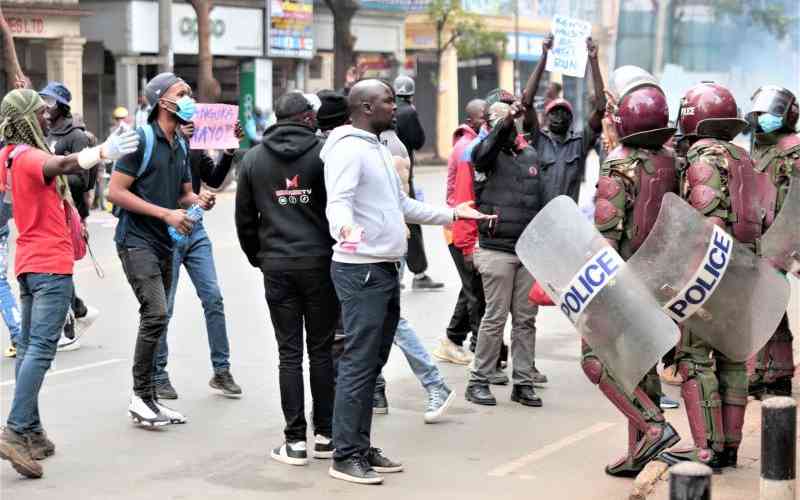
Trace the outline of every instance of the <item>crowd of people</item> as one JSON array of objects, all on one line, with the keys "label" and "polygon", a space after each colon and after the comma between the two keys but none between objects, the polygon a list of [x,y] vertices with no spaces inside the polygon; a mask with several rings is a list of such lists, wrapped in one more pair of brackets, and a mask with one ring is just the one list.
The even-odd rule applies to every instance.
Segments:
[{"label": "crowd of people", "polygon": [[[390,411],[382,371],[394,343],[400,348],[427,395],[424,422],[440,422],[456,397],[432,358],[470,367],[464,399],[477,405],[497,405],[491,386],[512,383],[511,401],[527,407],[544,406],[535,389],[549,380],[536,366],[536,317],[543,293],[517,254],[517,244],[531,220],[551,201],[563,195],[577,202],[589,152],[600,142],[604,158],[593,211],[594,225],[624,260],[632,256],[652,229],[664,194],[677,193],[741,242],[752,246],[771,221],[748,219],[738,192],[728,189],[730,171],[768,176],[775,193],[770,213],[778,211],[800,166],[800,140],[795,134],[798,101],[786,90],[768,86],[757,91],[749,121],[755,137],[754,158],[730,141],[746,127],[728,89],[706,82],[691,89],[682,100],[678,139],[669,124],[666,98],[655,78],[636,67],[616,70],[610,92],[603,85],[595,42],[586,39],[594,99],[581,129],[571,103],[551,84],[542,113],[533,103],[554,38],[546,37],[540,59],[520,97],[501,89],[467,103],[464,122],[454,133],[448,164],[445,208],[422,202],[414,185],[415,154],[426,140],[413,104],[414,81],[404,75],[393,81],[351,78],[343,91],[288,92],[274,103],[275,122],[240,160],[234,215],[239,244],[249,263],[262,272],[267,306],[278,346],[278,378],[285,425],[283,439],[269,453],[274,460],[299,467],[309,460],[303,372],[304,342],[309,361],[313,458],[331,459],[330,476],[359,484],[377,484],[404,467],[371,442],[372,416]],[[112,134],[99,146],[69,111],[70,91],[54,81],[39,92],[21,87],[6,94],[0,106],[0,185],[4,187],[0,236],[0,266],[5,272],[11,207],[18,230],[15,273],[20,284],[20,309],[3,273],[0,277],[0,308],[15,347],[17,380],[6,426],[0,436],[0,456],[26,477],[42,477],[41,460],[56,451],[39,420],[38,392],[57,350],[80,338],[73,331],[98,315],[75,295],[72,264],[85,253],[87,201],[100,167],[113,162],[106,195],[118,219],[114,239],[124,273],[140,306],[128,414],[138,424],[149,427],[186,423],[188,418],[162,401],[179,399],[167,373],[167,337],[181,266],[185,267],[203,305],[213,373],[209,386],[233,398],[243,393],[231,374],[225,313],[209,237],[202,225],[202,211],[213,209],[217,197],[202,186],[219,187],[232,167],[234,151],[223,151],[215,161],[206,151],[189,149],[195,105],[190,85],[172,73],[161,73],[147,84],[134,127],[127,124],[127,110],[117,109]],[[735,466],[748,391],[782,393],[792,390],[791,334],[785,317],[775,335],[749,365],[726,358],[699,332],[686,330],[667,364],[680,385],[695,444],[688,449],[669,449],[680,439],[660,408],[678,406],[663,395],[655,366],[631,392],[585,338],[580,362],[586,375],[630,422],[627,452],[605,470],[612,476],[634,477],[650,460],[703,462],[719,469]],[[401,310],[401,279],[406,266],[414,274],[412,289],[427,290],[443,287],[428,276],[421,224],[444,226],[449,250],[462,284],[455,308],[440,344],[430,354]],[[502,339],[510,316],[510,345]]]}]

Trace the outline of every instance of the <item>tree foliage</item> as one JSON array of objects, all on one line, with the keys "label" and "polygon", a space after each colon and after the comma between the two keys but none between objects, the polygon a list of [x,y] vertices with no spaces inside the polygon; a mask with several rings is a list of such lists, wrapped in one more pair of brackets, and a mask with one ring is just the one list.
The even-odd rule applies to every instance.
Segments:
[{"label": "tree foliage", "polygon": [[427,16],[435,26],[436,32],[436,43],[437,61],[441,60],[442,54],[452,47],[456,48],[459,58],[469,58],[488,53],[499,53],[505,50],[506,37],[503,33],[495,32],[488,29],[479,15],[464,10],[459,0],[431,0],[427,9]]}]

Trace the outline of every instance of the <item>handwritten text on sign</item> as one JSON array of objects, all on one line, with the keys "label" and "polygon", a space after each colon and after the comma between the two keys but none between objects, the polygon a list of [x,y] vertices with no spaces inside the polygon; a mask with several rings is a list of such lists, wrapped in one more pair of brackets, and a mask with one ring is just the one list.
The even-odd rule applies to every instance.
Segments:
[{"label": "handwritten text on sign", "polygon": [[548,55],[546,71],[559,72],[567,76],[584,78],[588,54],[586,46],[586,38],[591,35],[591,23],[567,17],[555,15],[553,19],[552,31],[554,35],[554,44]]},{"label": "handwritten text on sign", "polygon": [[221,104],[198,104],[196,106],[196,113],[193,119],[194,131],[190,144],[191,149],[234,149],[239,147],[239,141],[235,135],[235,126],[238,119],[238,106]]}]

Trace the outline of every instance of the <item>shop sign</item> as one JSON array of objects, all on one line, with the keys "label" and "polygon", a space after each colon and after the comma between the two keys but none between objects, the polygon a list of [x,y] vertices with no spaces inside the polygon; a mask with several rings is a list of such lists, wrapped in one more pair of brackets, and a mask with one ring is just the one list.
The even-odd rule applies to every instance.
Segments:
[{"label": "shop sign", "polygon": [[54,38],[66,36],[79,36],[78,19],[55,18],[51,16],[31,15],[23,15],[12,13],[6,13],[5,16],[12,36],[18,38]]},{"label": "shop sign", "polygon": [[308,59],[312,59],[314,50],[313,27],[313,0],[266,0],[269,15],[268,50],[268,56]]}]

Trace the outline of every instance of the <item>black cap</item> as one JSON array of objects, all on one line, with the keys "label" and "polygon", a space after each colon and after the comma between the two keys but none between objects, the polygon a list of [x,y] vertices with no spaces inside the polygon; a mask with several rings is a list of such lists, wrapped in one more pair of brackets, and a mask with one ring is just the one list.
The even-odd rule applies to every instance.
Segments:
[{"label": "black cap", "polygon": [[349,109],[347,97],[340,93],[332,90],[323,90],[316,93],[322,103],[317,113],[317,119],[319,130],[326,131],[345,124],[349,118]]},{"label": "black cap", "polygon": [[148,118],[148,122],[154,119],[157,108],[157,104],[162,95],[168,91],[175,84],[184,81],[173,73],[169,72],[165,72],[159,74],[149,81],[145,87],[144,92],[145,99],[150,109]]}]

